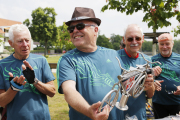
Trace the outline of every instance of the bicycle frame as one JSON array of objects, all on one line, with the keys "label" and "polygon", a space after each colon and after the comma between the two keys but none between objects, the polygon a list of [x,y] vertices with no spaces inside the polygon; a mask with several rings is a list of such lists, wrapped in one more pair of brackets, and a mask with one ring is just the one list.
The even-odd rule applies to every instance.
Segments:
[{"label": "bicycle frame", "polygon": [[[150,69],[150,63],[152,64],[157,63],[161,64],[161,63],[157,61],[155,62],[151,62],[146,59],[145,59],[144,55],[140,52],[137,52],[143,56],[143,58],[147,63],[143,65],[135,65],[138,67],[130,67],[129,71],[121,67],[121,64],[118,58],[116,56],[116,58],[118,61],[120,67],[123,71],[122,74],[117,76],[119,80],[118,82],[114,84],[111,91],[106,95],[102,101],[102,103],[98,111],[100,112],[101,111],[104,104],[105,103],[109,105],[110,106],[110,110],[112,110],[115,105],[118,109],[125,111],[123,110],[128,110],[128,106],[126,105],[129,97],[131,96],[135,98],[137,98],[144,90],[144,83],[147,77],[147,74],[152,74],[152,69]],[[122,96],[119,102],[116,102],[118,98],[119,94],[120,91],[122,94]],[[115,89],[115,86],[118,86],[118,89]]]}]

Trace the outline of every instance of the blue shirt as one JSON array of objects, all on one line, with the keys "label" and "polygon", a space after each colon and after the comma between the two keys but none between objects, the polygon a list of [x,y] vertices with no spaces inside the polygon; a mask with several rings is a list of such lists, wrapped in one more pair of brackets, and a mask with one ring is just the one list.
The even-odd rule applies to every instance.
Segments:
[{"label": "blue shirt", "polygon": [[[131,96],[129,97],[127,102],[128,110],[124,112],[125,116],[127,115],[131,116],[136,115],[138,119],[139,120],[144,120],[148,119],[146,117],[146,105],[145,107],[146,100],[145,93],[146,95],[145,91],[143,92],[142,92],[140,96],[136,98],[134,98]],[[135,65],[142,65],[147,63],[143,58],[141,54],[138,54],[140,55],[136,57],[138,58],[133,58],[128,56],[125,51],[124,49],[120,49],[122,50],[118,50],[118,53],[122,60],[124,64],[126,70],[129,70],[130,66],[134,67],[138,67]],[[146,59],[150,61],[151,61],[151,58],[148,56],[144,54],[143,54],[145,58]]]},{"label": "blue shirt", "polygon": [[[119,66],[118,62],[116,58],[117,57],[121,60],[118,55],[116,51],[98,46],[97,50],[95,52],[87,53],[82,52],[77,49],[74,49],[68,52],[59,59],[57,67],[57,77],[59,89],[58,88],[59,93],[62,93],[61,85],[64,81],[69,80],[74,80],[76,83],[76,88],[78,92],[82,95],[87,102],[91,105],[98,102],[98,101],[102,101],[102,100],[105,96],[112,88],[114,84],[118,82],[118,80],[117,76],[121,74],[121,70]],[[91,120],[88,117],[80,113],[75,110],[70,106],[69,105],[70,110],[69,111],[69,116],[71,120]],[[123,112],[118,109],[115,106],[111,112],[110,112],[108,120],[123,120]],[[121,97],[121,94],[119,94],[119,98]]]},{"label": "blue shirt", "polygon": [[[47,99],[46,95],[37,90],[35,86],[27,82],[22,90],[17,93],[14,98],[7,106],[7,120],[51,120],[50,116]],[[22,70],[23,72],[22,68],[23,60],[19,60],[15,58],[14,58],[13,54],[8,57],[4,59],[0,60],[0,89],[4,89],[7,91],[10,87],[9,78],[9,74],[7,73],[11,72],[12,73],[14,77],[23,75]],[[26,60],[32,66],[35,73],[35,77],[39,80],[44,83],[46,83],[55,79],[51,71],[46,59],[42,56],[33,54],[29,54],[29,56]]]},{"label": "blue shirt", "polygon": [[161,62],[161,65],[157,64],[154,64],[153,67],[158,66],[160,66],[162,70],[161,74],[157,77],[156,76],[156,80],[163,80],[165,81],[161,83],[161,87],[162,87],[161,91],[155,91],[155,93],[152,99],[152,102],[164,105],[180,105],[180,95],[168,94],[168,92],[176,91],[178,89],[175,87],[180,85],[180,55],[176,53],[172,52],[171,56],[169,57],[162,57],[160,53],[152,57],[152,61],[157,61]]}]

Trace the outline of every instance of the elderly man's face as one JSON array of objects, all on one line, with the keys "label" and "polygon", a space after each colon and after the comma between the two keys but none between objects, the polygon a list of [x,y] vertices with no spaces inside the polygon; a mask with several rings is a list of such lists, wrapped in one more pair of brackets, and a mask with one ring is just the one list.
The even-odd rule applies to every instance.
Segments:
[{"label": "elderly man's face", "polygon": [[162,41],[158,43],[159,47],[159,50],[162,56],[165,57],[170,57],[170,56],[172,52],[173,46],[174,44],[172,40],[165,40],[167,41]]},{"label": "elderly man's face", "polygon": [[25,59],[29,56],[31,45],[31,38],[28,31],[26,30],[22,31],[24,32],[16,32],[12,33],[14,34],[14,42],[11,42],[11,46],[14,48],[15,52],[14,56],[16,57],[14,58],[21,59],[19,60]]},{"label": "elderly man's face", "polygon": [[130,26],[132,27],[128,27],[126,31],[124,42],[126,46],[126,52],[127,50],[128,54],[133,55],[137,53],[137,51],[139,51],[141,47],[144,40],[144,36],[142,36],[142,34],[139,28],[135,26]]},{"label": "elderly man's face", "polygon": [[[81,30],[79,30],[75,27],[74,31],[71,33],[70,34],[71,39],[72,43],[76,46],[76,48],[80,50],[85,49],[92,48],[90,47],[95,47],[96,45],[96,37],[98,33],[98,27],[92,26],[85,26],[85,28]],[[82,23],[90,25],[96,25],[93,22],[85,20],[81,20],[83,21],[78,21],[72,22],[70,26],[77,25],[78,23]]]}]

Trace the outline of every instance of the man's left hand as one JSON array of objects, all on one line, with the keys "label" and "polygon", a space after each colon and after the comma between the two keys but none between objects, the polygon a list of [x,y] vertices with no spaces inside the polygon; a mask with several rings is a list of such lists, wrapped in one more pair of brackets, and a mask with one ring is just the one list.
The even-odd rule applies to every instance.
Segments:
[{"label": "man's left hand", "polygon": [[24,65],[22,65],[23,73],[29,84],[30,82],[30,84],[34,83],[35,75],[34,71],[30,64],[25,60],[23,61]]}]

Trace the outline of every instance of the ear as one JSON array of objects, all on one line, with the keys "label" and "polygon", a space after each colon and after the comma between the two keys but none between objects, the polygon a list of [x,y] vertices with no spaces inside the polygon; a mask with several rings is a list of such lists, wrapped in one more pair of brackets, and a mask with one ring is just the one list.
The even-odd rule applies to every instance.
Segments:
[{"label": "ear", "polygon": [[142,38],[142,44],[144,41],[144,34]]},{"label": "ear", "polygon": [[98,36],[98,27],[95,27],[94,30],[95,34],[93,35]]},{"label": "ear", "polygon": [[95,29],[95,32],[99,33],[98,32],[98,27],[95,27],[94,31]]},{"label": "ear", "polygon": [[8,40],[8,41],[10,45],[10,46],[14,48],[13,46],[13,42],[10,40]]},{"label": "ear", "polygon": [[125,40],[123,35],[123,42],[125,45]]}]

